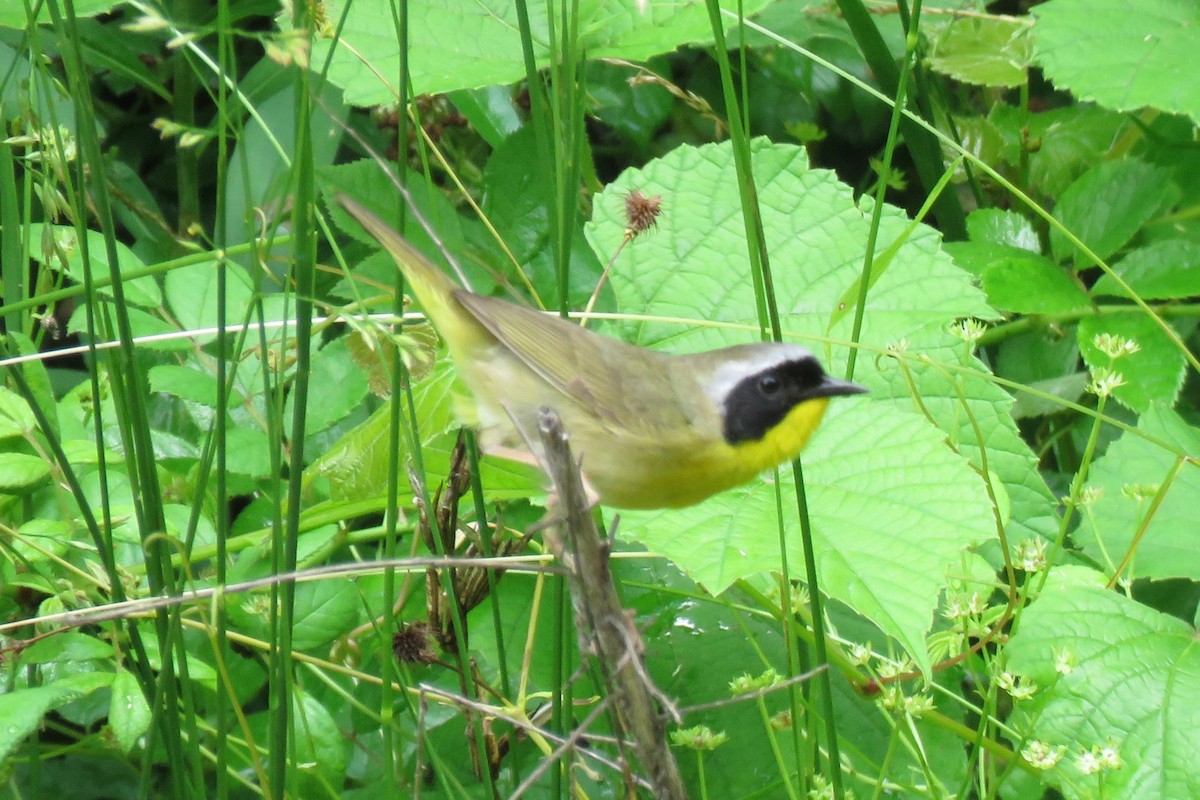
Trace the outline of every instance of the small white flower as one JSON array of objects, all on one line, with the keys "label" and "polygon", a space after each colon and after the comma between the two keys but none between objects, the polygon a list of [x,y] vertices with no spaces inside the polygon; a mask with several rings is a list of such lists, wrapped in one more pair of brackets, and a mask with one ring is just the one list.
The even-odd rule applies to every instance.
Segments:
[{"label": "small white flower", "polygon": [[1031,740],[1022,751],[1022,758],[1033,767],[1043,770],[1048,770],[1054,767],[1061,759],[1067,749],[1065,745],[1054,746],[1038,740]]},{"label": "small white flower", "polygon": [[1092,378],[1086,389],[1101,398],[1107,398],[1118,388],[1125,385],[1126,381],[1119,372],[1105,367],[1097,367],[1092,372]]},{"label": "small white flower", "polygon": [[1136,341],[1119,335],[1108,333],[1100,333],[1093,337],[1092,344],[1099,350],[1114,359],[1133,354],[1140,351],[1140,347]]},{"label": "small white flower", "polygon": [[1015,700],[1025,700],[1031,698],[1036,692],[1038,688],[1035,682],[1028,680],[1021,680],[1016,676],[1007,672],[1001,672],[997,679],[999,686],[1011,696]]},{"label": "small white flower", "polygon": [[904,709],[907,714],[914,718],[918,718],[929,712],[934,710],[935,706],[932,697],[926,694],[918,694],[906,697],[904,701]]},{"label": "small white flower", "polygon": [[1093,751],[1086,751],[1079,754],[1075,760],[1075,767],[1084,775],[1091,775],[1100,771],[1104,768],[1097,753]]},{"label": "small white flower", "polygon": [[1139,502],[1151,499],[1157,495],[1161,489],[1161,484],[1141,483],[1135,484],[1126,484],[1122,486],[1122,494],[1129,499]]},{"label": "small white flower", "polygon": [[1116,745],[1110,743],[1103,747],[1099,748],[1097,755],[1103,768],[1107,770],[1113,770],[1121,768],[1122,764],[1119,752]]},{"label": "small white flower", "polygon": [[855,643],[850,646],[849,656],[851,661],[858,666],[865,666],[870,662],[872,655],[870,647],[859,643]]},{"label": "small white flower", "polygon": [[951,324],[949,332],[953,335],[972,345],[980,339],[986,331],[986,326],[978,320],[973,318],[967,318]]},{"label": "small white flower", "polygon": [[1046,566],[1046,541],[1039,538],[1030,538],[1021,542],[1017,549],[1016,558],[1017,566],[1027,572],[1038,572]]},{"label": "small white flower", "polygon": [[1068,648],[1054,648],[1055,664],[1055,669],[1057,673],[1065,676],[1071,674],[1074,668],[1075,658],[1074,653]]}]

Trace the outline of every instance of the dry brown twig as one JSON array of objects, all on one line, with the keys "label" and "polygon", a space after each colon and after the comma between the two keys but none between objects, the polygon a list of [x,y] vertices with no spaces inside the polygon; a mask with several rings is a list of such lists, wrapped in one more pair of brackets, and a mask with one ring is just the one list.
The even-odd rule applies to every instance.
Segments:
[{"label": "dry brown twig", "polygon": [[573,460],[561,421],[551,410],[543,409],[539,417],[539,432],[545,454],[545,466],[557,495],[554,524],[544,539],[566,570],[582,652],[596,658],[614,705],[617,728],[631,744],[656,797],[662,800],[687,800],[682,780],[667,740],[663,709],[674,712],[670,705],[648,677],[643,664],[644,644],[630,614],[621,607],[609,568],[609,545],[600,535],[591,515],[578,465]]}]

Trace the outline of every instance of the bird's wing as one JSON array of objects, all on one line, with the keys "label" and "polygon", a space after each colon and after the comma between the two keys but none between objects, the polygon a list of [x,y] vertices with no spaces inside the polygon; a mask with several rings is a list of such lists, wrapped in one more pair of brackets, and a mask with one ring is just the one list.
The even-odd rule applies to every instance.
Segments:
[{"label": "bird's wing", "polygon": [[623,434],[652,435],[665,430],[677,430],[689,424],[692,398],[680,398],[668,364],[670,357],[586,330],[571,322],[499,299],[458,291],[454,297],[505,347],[556,390],[564,395],[609,429]]}]

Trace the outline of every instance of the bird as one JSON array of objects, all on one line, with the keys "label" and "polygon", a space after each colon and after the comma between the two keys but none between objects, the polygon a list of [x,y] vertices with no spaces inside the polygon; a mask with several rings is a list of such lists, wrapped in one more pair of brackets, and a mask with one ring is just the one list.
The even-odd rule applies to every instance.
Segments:
[{"label": "bird", "polygon": [[617,509],[659,509],[687,507],[752,480],[765,471],[799,455],[820,423],[831,398],[867,392],[863,386],[830,376],[807,348],[791,343],[750,343],[690,354],[666,354],[585,329],[568,320],[508,300],[477,294],[455,283],[383,220],[351,197],[340,193],[335,200],[392,256],[429,321],[442,337],[468,395],[455,402],[460,423],[480,428],[484,452],[536,454],[530,450],[541,409],[549,408],[560,416],[587,484],[602,504]]}]

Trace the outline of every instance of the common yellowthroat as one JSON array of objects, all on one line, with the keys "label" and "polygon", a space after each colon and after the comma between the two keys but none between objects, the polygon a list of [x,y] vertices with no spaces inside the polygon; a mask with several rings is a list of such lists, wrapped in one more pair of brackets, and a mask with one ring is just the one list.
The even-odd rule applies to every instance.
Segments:
[{"label": "common yellowthroat", "polygon": [[505,300],[482,296],[461,288],[377,216],[352,199],[341,195],[337,200],[392,255],[430,321],[443,337],[474,403],[469,415],[460,409],[462,421],[482,428],[484,448],[524,447],[518,428],[533,440],[539,408],[548,406],[560,415],[584,474],[603,504],[621,508],[685,507],[746,482],[802,451],[824,415],[830,397],[863,393],[864,387],[829,376],[808,349],[792,344],[766,343],[740,345],[688,355],[666,355],[592,332],[568,321]]}]

